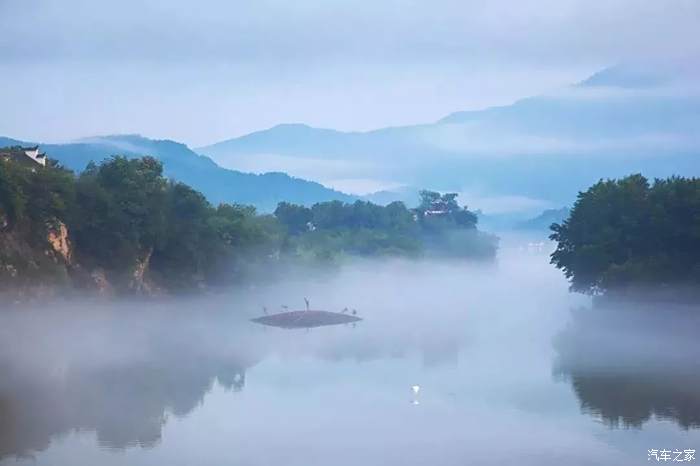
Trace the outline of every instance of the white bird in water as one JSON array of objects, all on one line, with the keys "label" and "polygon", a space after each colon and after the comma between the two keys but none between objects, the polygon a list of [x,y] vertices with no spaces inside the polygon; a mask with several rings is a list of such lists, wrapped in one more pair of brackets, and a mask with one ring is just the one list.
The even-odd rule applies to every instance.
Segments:
[{"label": "white bird in water", "polygon": [[413,393],[413,397],[412,404],[416,405],[420,404],[419,400],[418,399],[418,395],[421,388],[419,385],[412,385],[411,388]]}]

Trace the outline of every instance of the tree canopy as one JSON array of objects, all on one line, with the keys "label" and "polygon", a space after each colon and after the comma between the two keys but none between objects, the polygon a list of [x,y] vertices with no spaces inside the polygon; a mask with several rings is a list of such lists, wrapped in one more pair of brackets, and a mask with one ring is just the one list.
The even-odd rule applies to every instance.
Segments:
[{"label": "tree canopy", "polygon": [[68,217],[73,207],[75,192],[73,173],[58,166],[42,167],[38,169],[29,168],[23,164],[5,160],[0,162],[0,218],[0,225],[6,222],[5,228],[11,228],[17,226],[28,231],[32,242],[40,241],[45,239],[47,230],[55,219]]},{"label": "tree canopy", "polygon": [[288,251],[308,257],[322,258],[328,260],[343,254],[365,256],[387,255],[402,256],[439,255],[458,258],[491,258],[495,254],[497,238],[476,230],[477,216],[465,207],[459,207],[456,193],[443,194],[422,190],[420,205],[415,209],[409,209],[401,202],[394,202],[384,206],[358,200],[352,204],[335,201],[314,204],[311,208],[280,202],[274,216],[287,230],[289,237],[286,242]]},{"label": "tree canopy", "polygon": [[635,289],[665,286],[680,286],[697,287],[700,283],[700,179],[676,177],[655,180],[651,184],[643,175],[636,174],[617,180],[601,180],[586,191],[579,194],[568,218],[560,224],[553,224],[550,238],[558,243],[550,261],[570,279],[572,290],[593,294],[601,294],[611,290]]},{"label": "tree canopy", "polygon": [[152,157],[132,158],[114,156],[97,164],[91,163],[78,176],[57,166],[35,167],[4,161],[0,164],[0,232],[11,230],[20,237],[30,238],[39,253],[48,249],[48,231],[59,222],[67,225],[74,259],[84,271],[103,270],[115,287],[131,287],[136,276],[141,282],[146,275],[156,286],[173,290],[184,290],[210,285],[224,285],[241,279],[253,269],[269,270],[278,261],[316,264],[333,262],[344,256],[405,256],[440,255],[459,258],[490,258],[495,254],[496,238],[476,230],[476,215],[456,202],[457,195],[423,191],[419,209],[409,209],[400,201],[383,206],[363,201],[348,203],[337,201],[317,203],[310,207],[281,202],[273,215],[259,215],[253,207],[234,204],[211,205],[203,194],[182,183],[165,179],[161,162]]},{"label": "tree canopy", "polygon": [[41,253],[47,246],[47,232],[57,221],[67,225],[77,262],[88,270],[99,268],[104,269],[116,286],[127,284],[139,263],[147,268],[149,276],[162,288],[184,290],[204,284],[225,284],[241,277],[244,265],[266,257],[279,245],[278,228],[270,220],[271,216],[258,216],[253,207],[225,204],[213,207],[202,194],[184,184],[170,181],[163,177],[162,164],[152,157],[130,159],[116,156],[97,164],[92,163],[77,177],[71,172],[54,166],[30,167],[6,161],[0,167],[0,224],[3,228],[31,241]]}]

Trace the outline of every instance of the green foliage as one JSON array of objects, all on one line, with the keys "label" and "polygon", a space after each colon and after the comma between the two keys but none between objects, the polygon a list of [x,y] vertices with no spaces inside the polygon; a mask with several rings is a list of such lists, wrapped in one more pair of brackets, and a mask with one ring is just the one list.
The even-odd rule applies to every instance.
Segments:
[{"label": "green foliage", "polygon": [[415,257],[426,254],[478,258],[491,257],[495,251],[493,237],[477,232],[475,215],[456,203],[456,194],[423,193],[422,209],[410,210],[400,201],[383,206],[361,201],[348,204],[337,201],[318,203],[309,208],[281,202],[273,215],[258,215],[253,207],[231,204],[211,205],[201,193],[182,183],[164,179],[162,163],[152,157],[134,158],[115,156],[98,164],[90,163],[78,177],[51,162],[47,168],[5,161],[0,164],[0,230],[20,228],[24,237],[31,238],[42,252],[48,248],[47,230],[59,221],[67,224],[76,260],[86,271],[102,268],[115,288],[130,287],[143,269],[153,284],[169,290],[182,290],[213,285],[225,285],[255,274],[269,274],[269,267],[280,260],[335,264],[345,256],[396,256]]},{"label": "green foliage", "polygon": [[214,211],[202,194],[181,183],[171,183],[168,187],[163,208],[166,227],[154,246],[151,262],[151,270],[170,286],[189,287],[195,281],[204,282],[204,270],[216,256],[220,245],[215,231],[208,223]]},{"label": "green foliage", "polygon": [[454,193],[441,194],[425,190],[420,192],[421,201],[416,211],[416,217],[424,236],[424,240],[427,250],[434,255],[445,257],[468,257],[478,259],[489,259],[494,256],[497,248],[498,238],[492,235],[477,231],[478,217],[466,207],[460,207],[456,200],[458,195]]},{"label": "green foliage", "polygon": [[386,206],[359,201],[349,204],[337,201],[318,203],[309,208],[281,203],[275,213],[276,217],[286,228],[290,235],[286,242],[286,251],[305,259],[323,262],[335,262],[341,255],[372,256],[404,256],[413,257],[426,254],[453,257],[486,258],[494,257],[497,239],[476,230],[476,216],[465,208],[458,206],[455,193],[444,194],[422,191],[420,208],[413,210],[408,209],[402,202],[394,202]]},{"label": "green foliage", "polygon": [[27,170],[9,161],[0,161],[0,215],[2,215],[2,223],[9,227],[13,226],[19,218],[23,216],[26,199],[25,187],[28,183],[27,176]]},{"label": "green foliage", "polygon": [[281,203],[275,213],[277,220],[285,226],[290,235],[285,242],[285,251],[306,261],[327,263],[337,261],[342,255],[367,256],[402,255],[416,255],[420,250],[420,246],[411,234],[415,226],[412,214],[403,203],[397,202],[385,207],[362,201],[348,204],[336,201],[315,204],[310,208]]},{"label": "green foliage", "polygon": [[442,195],[436,192],[423,190],[419,193],[421,198],[419,206],[416,210],[417,217],[424,231],[428,233],[440,234],[442,232],[456,228],[463,229],[476,229],[478,219],[476,215],[465,207],[460,207],[456,200],[459,194],[453,193],[447,193]]},{"label": "green foliage", "polygon": [[97,166],[88,167],[78,178],[78,210],[81,220],[75,224],[75,235],[79,253],[99,266],[125,274],[129,273],[135,263],[150,257],[150,271],[159,283],[167,288],[181,290],[209,284],[226,284],[243,274],[242,268],[247,261],[255,261],[260,254],[269,254],[270,245],[275,239],[269,224],[257,216],[254,207],[224,204],[214,208],[201,193],[182,183],[167,182],[163,176],[161,163],[152,158],[132,159],[115,157]]},{"label": "green foliage", "polygon": [[73,174],[59,167],[54,168],[37,166],[33,167],[11,161],[0,161],[0,216],[5,218],[0,220],[0,224],[7,223],[6,228],[18,227],[26,231],[29,238],[34,244],[45,240],[48,229],[59,219],[63,219],[69,216],[74,206],[75,190]]},{"label": "green foliage", "polygon": [[79,254],[97,266],[112,270],[125,269],[150,252],[164,238],[166,229],[165,208],[167,197],[167,182],[162,176],[162,164],[149,156],[142,159],[128,159],[124,157],[114,157],[97,166],[93,165],[80,174],[76,184],[77,200],[75,216],[71,224]]},{"label": "green foliage", "polygon": [[57,226],[57,222],[69,216],[74,204],[74,181],[73,174],[58,167],[45,167],[16,160],[2,159],[0,163],[0,290],[16,291],[40,283],[60,286],[67,282],[66,271],[52,255],[46,254],[48,230]]},{"label": "green foliage", "polygon": [[675,177],[655,180],[652,184],[638,173],[619,180],[600,181],[584,192],[580,193],[568,219],[560,224],[553,224],[551,238],[559,243],[552,257],[552,263],[562,270],[571,283],[572,290],[595,294],[601,294],[609,290],[640,288],[663,285],[680,285],[697,286],[700,282],[700,179]]},{"label": "green foliage", "polygon": [[[134,159],[116,156],[97,164],[92,163],[77,177],[52,163],[46,168],[7,161],[0,162],[0,230],[18,230],[20,236],[34,242],[41,256],[48,247],[46,230],[58,221],[67,224],[78,262],[89,270],[98,267],[105,270],[118,287],[129,283],[137,264],[146,263],[149,275],[159,285],[170,290],[184,290],[198,286],[229,283],[244,275],[249,263],[265,263],[282,244],[282,231],[273,216],[257,216],[254,207],[224,204],[214,208],[201,193],[182,183],[169,182],[163,177],[161,162],[149,157]],[[12,255],[12,263],[18,264],[18,257],[29,253],[9,248],[7,240],[0,247],[0,258]]]},{"label": "green foliage", "polygon": [[280,202],[274,212],[274,216],[283,224],[287,227],[288,232],[291,234],[298,234],[308,230],[308,223],[312,221],[313,215],[311,210],[305,207],[285,202]]}]

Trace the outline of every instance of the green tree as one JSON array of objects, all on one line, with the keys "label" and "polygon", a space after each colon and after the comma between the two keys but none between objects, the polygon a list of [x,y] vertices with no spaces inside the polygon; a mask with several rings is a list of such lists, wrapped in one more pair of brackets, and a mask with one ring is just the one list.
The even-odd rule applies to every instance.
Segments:
[{"label": "green tree", "polygon": [[3,217],[2,221],[5,227],[12,227],[23,215],[26,202],[26,195],[23,188],[27,185],[29,172],[24,168],[10,161],[0,161],[0,213]]},{"label": "green tree", "polygon": [[610,290],[634,289],[673,285],[693,286],[700,283],[700,180],[675,177],[664,180],[655,180],[653,184],[637,173],[618,180],[601,180],[586,191],[579,194],[568,219],[560,224],[553,224],[551,239],[557,241],[557,247],[551,258],[553,264],[562,270],[571,283],[572,290],[593,294],[602,294]]},{"label": "green tree", "polygon": [[182,183],[170,183],[166,192],[164,207],[166,227],[162,230],[162,237],[157,238],[151,261],[151,269],[158,277],[160,281],[170,287],[187,288],[205,281],[205,270],[215,257],[218,237],[208,223],[213,213],[212,208],[202,194]]},{"label": "green tree", "polygon": [[281,224],[285,225],[289,233],[289,234],[296,235],[304,232],[308,230],[308,223],[312,221],[313,215],[311,210],[303,206],[293,204],[285,202],[280,202],[277,207],[274,214]]},{"label": "green tree", "polygon": [[459,206],[456,201],[457,193],[443,194],[422,190],[422,208],[410,211],[402,202],[394,202],[386,206],[382,206],[359,200],[351,204],[334,201],[314,204],[310,209],[283,203],[278,206],[276,216],[293,234],[285,243],[284,250],[303,258],[314,258],[323,262],[333,262],[341,255],[380,256],[385,255],[416,256],[423,253],[438,254],[450,257],[473,258],[494,257],[497,238],[476,232],[476,216],[467,209]]},{"label": "green tree", "polygon": [[150,253],[160,240],[164,239],[166,226],[165,209],[167,182],[162,176],[162,163],[151,157],[136,159],[116,156],[98,165],[89,166],[77,179],[76,198],[77,209],[74,227],[74,233],[80,254],[99,265],[108,269],[125,271],[137,261]]}]

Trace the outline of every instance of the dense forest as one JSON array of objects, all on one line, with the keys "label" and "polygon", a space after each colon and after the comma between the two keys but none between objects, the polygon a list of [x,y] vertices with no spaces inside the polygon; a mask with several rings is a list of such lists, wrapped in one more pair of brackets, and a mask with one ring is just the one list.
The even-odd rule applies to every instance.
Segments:
[{"label": "dense forest", "polygon": [[600,181],[579,195],[568,218],[560,224],[553,224],[550,238],[557,242],[557,247],[551,258],[554,265],[563,270],[573,290],[596,295],[637,293],[646,294],[666,291],[678,298],[691,297],[696,300],[700,286],[700,179],[676,177],[655,180],[651,183],[643,176],[636,174],[617,180]]},{"label": "dense forest", "polygon": [[79,275],[78,284],[96,282],[96,286],[107,286],[112,289],[150,292],[156,289],[185,289],[223,282],[223,277],[237,277],[243,265],[271,254],[277,243],[277,229],[269,216],[257,216],[251,207],[225,204],[213,208],[200,193],[183,184],[163,178],[161,163],[153,158],[132,159],[114,157],[98,165],[91,164],[78,176],[58,166],[32,167],[6,160],[0,165],[0,224],[3,228],[0,246],[0,272],[4,283],[21,287],[36,282],[57,284],[70,280],[69,275]]},{"label": "dense forest", "polygon": [[334,264],[349,256],[389,256],[416,257],[435,255],[461,258],[490,259],[496,254],[497,238],[477,231],[475,214],[457,204],[455,194],[421,192],[421,206],[411,210],[398,201],[385,207],[362,201],[349,204],[338,201],[318,203],[308,207],[281,202],[273,215],[259,215],[253,207],[234,204],[211,205],[203,195],[185,184],[165,179],[161,162],[151,157],[133,158],[115,156],[97,164],[91,163],[78,175],[51,162],[47,168],[6,159],[0,160],[0,287],[22,289],[40,284],[46,286],[76,285],[112,293],[133,292],[153,294],[175,290],[183,291],[237,283],[259,271],[290,264]]},{"label": "dense forest", "polygon": [[284,249],[302,257],[312,256],[319,260],[331,260],[341,255],[374,256],[386,256],[397,255],[413,257],[422,256],[483,259],[494,258],[498,238],[477,230],[477,216],[465,207],[458,206],[455,193],[441,194],[430,191],[420,191],[420,205],[414,209],[409,209],[401,202],[393,202],[385,206],[359,201],[349,204],[336,201],[318,203],[309,208],[281,202],[275,211],[275,216],[286,230]]}]

